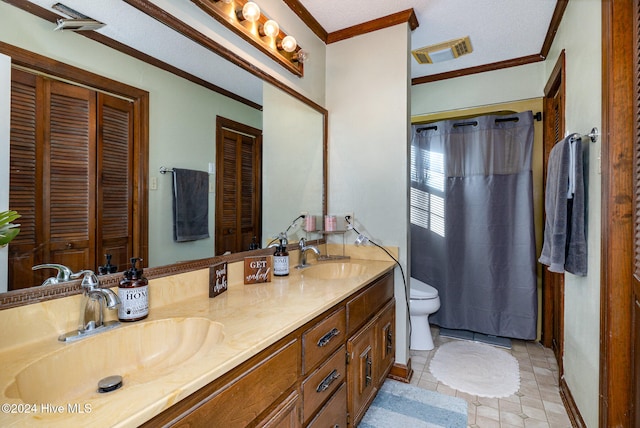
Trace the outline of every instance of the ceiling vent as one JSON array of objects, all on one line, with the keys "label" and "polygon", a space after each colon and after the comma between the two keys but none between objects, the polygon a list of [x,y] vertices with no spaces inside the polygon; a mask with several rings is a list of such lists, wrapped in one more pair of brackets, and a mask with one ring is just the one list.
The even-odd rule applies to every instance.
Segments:
[{"label": "ceiling vent", "polygon": [[473,50],[469,36],[460,38],[437,44],[413,50],[412,53],[414,57],[419,64],[431,64],[445,61],[457,58],[460,56],[471,53]]},{"label": "ceiling vent", "polygon": [[100,22],[80,13],[69,7],[61,3],[57,3],[52,6],[52,8],[70,17],[68,18],[61,18],[57,20],[57,26],[54,30],[85,31],[98,29],[103,27],[107,24]]}]

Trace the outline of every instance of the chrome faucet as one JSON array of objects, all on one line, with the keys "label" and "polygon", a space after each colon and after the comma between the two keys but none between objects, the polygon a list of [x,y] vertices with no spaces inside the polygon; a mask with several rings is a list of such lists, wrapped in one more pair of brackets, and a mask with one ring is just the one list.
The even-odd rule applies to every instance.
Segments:
[{"label": "chrome faucet", "polygon": [[58,264],[54,264],[48,263],[49,264],[44,264],[33,266],[32,270],[44,269],[48,268],[57,269],[58,273],[55,277],[46,278],[41,285],[45,286],[48,285],[53,285],[69,281],[72,279],[78,278],[80,276],[74,276],[73,272],[67,267],[63,265]]},{"label": "chrome faucet", "polygon": [[306,242],[304,238],[300,238],[299,245],[300,256],[299,263],[295,268],[300,269],[310,266],[307,262],[306,257],[306,252],[310,250],[314,252],[318,256],[322,255],[321,254],[318,248],[312,245],[306,245]]},{"label": "chrome faucet", "polygon": [[107,288],[100,288],[98,278],[92,270],[83,270],[71,276],[77,278],[81,275],[84,275],[81,285],[84,291],[81,305],[79,326],[78,330],[70,332],[60,336],[58,340],[66,342],[77,340],[87,336],[91,335],[117,327],[120,323],[116,320],[108,321],[104,322],[104,313],[105,309],[116,309],[121,302],[119,298],[114,292]]}]

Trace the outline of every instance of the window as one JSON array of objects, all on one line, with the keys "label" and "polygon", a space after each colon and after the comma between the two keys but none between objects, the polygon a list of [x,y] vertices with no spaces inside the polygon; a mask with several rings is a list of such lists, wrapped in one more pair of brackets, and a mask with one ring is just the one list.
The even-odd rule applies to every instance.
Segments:
[{"label": "window", "polygon": [[410,220],[412,224],[431,231],[443,237],[445,236],[445,215],[444,192],[445,183],[444,162],[444,154],[419,148],[412,144],[411,149],[411,165]]}]

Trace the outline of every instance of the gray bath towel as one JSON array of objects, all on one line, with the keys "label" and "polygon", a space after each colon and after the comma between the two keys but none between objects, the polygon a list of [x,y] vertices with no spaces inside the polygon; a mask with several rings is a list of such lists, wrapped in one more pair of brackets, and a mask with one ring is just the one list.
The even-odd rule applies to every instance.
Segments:
[{"label": "gray bath towel", "polygon": [[[545,210],[546,216],[543,246],[539,262],[548,266],[549,271],[560,273],[565,271],[582,276],[587,276],[587,247],[585,231],[585,199],[584,176],[582,154],[582,144],[580,140],[574,142],[573,159],[572,163],[571,140],[573,136],[568,136],[554,146],[550,154],[547,173],[547,181],[545,199]],[[575,169],[575,178],[573,198],[569,199],[567,193],[569,183],[570,167],[573,162]]]},{"label": "gray bath towel", "polygon": [[173,226],[174,237],[174,241],[179,242],[190,241],[209,238],[208,225],[208,192],[209,176],[207,172],[184,169],[174,168],[173,181],[173,214],[174,222]]}]

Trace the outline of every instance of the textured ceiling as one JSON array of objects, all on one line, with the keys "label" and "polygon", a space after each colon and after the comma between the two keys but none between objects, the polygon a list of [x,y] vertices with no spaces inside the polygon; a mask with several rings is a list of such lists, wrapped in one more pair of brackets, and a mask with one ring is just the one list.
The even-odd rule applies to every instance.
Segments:
[{"label": "textured ceiling", "polygon": [[[556,4],[555,0],[305,0],[299,2],[308,10],[326,31],[330,33],[402,11],[413,8],[420,24],[411,34],[411,50],[469,35],[474,51],[457,59],[435,64],[419,64],[411,58],[411,77],[416,78],[540,54]],[[260,80],[174,32],[121,0],[61,0],[66,5],[108,25],[98,32],[259,104],[262,103],[262,84]],[[218,25],[187,0],[153,0],[153,2],[200,31],[206,32],[207,28]],[[56,0],[28,0],[50,11]],[[239,45],[250,51],[254,48],[239,40]]]},{"label": "textured ceiling", "polygon": [[419,64],[412,58],[411,78],[420,77],[498,62],[540,53],[556,4],[557,0],[354,0],[299,0],[328,33],[346,28],[405,10],[413,8],[420,26],[411,33],[411,50],[469,35],[474,51],[470,54],[457,59],[436,64]]}]

